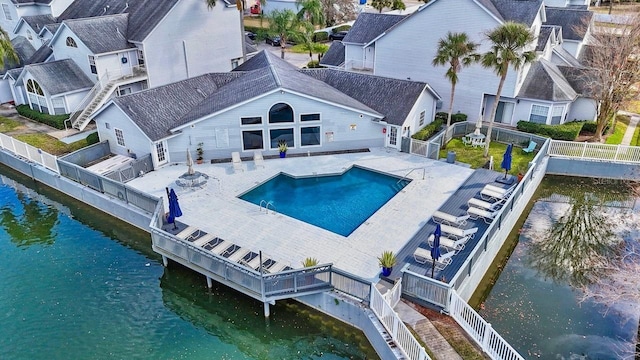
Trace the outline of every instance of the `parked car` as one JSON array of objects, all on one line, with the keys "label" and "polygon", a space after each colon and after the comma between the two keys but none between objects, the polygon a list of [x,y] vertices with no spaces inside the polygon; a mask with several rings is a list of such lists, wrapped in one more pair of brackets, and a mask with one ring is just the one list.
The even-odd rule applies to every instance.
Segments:
[{"label": "parked car", "polygon": [[257,35],[254,33],[250,31],[245,31],[245,34],[249,39],[254,40],[255,40]]},{"label": "parked car", "polygon": [[329,35],[329,39],[331,40],[335,40],[342,41],[344,38],[348,33],[348,31],[337,31],[339,32],[332,33]]},{"label": "parked car", "polygon": [[265,40],[266,43],[271,45],[274,46],[280,46],[281,44],[281,40],[279,36],[270,36],[272,37],[267,37]]}]

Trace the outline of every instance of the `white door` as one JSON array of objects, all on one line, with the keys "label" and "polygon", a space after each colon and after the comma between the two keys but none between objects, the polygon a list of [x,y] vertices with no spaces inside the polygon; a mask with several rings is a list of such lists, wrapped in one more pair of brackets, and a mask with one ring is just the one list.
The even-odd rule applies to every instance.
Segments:
[{"label": "white door", "polygon": [[128,53],[121,53],[123,54],[119,54],[120,58],[121,71],[121,75],[123,76],[132,74],[132,66],[130,57]]},{"label": "white door", "polygon": [[165,164],[168,163],[168,158],[166,150],[166,145],[167,147],[166,141],[163,141],[156,143],[156,149],[157,165],[160,166]]},{"label": "white door", "polygon": [[365,49],[364,54],[364,66],[362,66],[366,69],[373,69],[374,65],[374,56],[375,52],[373,46],[370,46]]},{"label": "white door", "polygon": [[389,147],[397,148],[398,146],[398,128],[394,126],[387,126],[386,129],[386,136],[387,134],[386,141],[386,146]]}]

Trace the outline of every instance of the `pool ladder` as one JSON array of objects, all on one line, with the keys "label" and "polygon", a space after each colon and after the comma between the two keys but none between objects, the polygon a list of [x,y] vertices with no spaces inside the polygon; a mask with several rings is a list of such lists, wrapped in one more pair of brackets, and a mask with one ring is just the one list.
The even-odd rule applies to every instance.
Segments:
[{"label": "pool ladder", "polygon": [[259,211],[261,212],[264,204],[264,207],[265,211],[268,215],[269,206],[273,207],[272,208],[272,210],[275,214],[276,210],[275,206],[272,202],[272,201],[261,200],[260,205]]}]

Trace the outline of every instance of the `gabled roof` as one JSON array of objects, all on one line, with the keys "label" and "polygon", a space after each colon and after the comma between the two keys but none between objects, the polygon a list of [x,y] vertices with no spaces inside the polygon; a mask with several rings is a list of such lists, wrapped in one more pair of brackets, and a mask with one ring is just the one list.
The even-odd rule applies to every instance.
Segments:
[{"label": "gabled roof", "polygon": [[530,69],[517,96],[517,97],[522,98],[550,101],[556,102],[561,101],[573,101],[579,96],[560,71],[557,66],[542,58],[531,65]]},{"label": "gabled roof", "polygon": [[[59,17],[59,20],[75,19],[118,14],[129,14],[128,25],[128,31],[125,35],[129,41],[140,42],[144,40],[150,33],[180,0],[164,0],[160,1],[156,0],[74,0]],[[231,5],[230,0],[222,0],[220,5]],[[197,0],[181,0],[184,1],[199,1]]]},{"label": "gabled roof", "polygon": [[50,32],[51,34],[55,34],[57,30],[61,24],[56,23],[54,24],[49,24],[45,25],[43,29],[40,31],[39,35],[43,35],[42,34],[45,30]]},{"label": "gabled roof", "polygon": [[345,47],[343,43],[339,41],[333,41],[330,46],[328,50],[321,59],[320,64],[326,66],[330,66],[339,67],[343,65],[345,61]]},{"label": "gabled roof", "polygon": [[346,37],[342,40],[347,43],[367,44],[383,33],[387,30],[407,17],[406,15],[396,15],[373,13],[366,13],[362,12],[358,17],[356,21],[350,29]]},{"label": "gabled roof", "polygon": [[72,20],[67,20],[63,21],[63,25],[67,27],[95,54],[107,53],[133,47],[124,36],[127,32],[128,14],[120,14],[116,15],[104,16]]},{"label": "gabled roof", "polygon": [[[325,83],[347,95],[369,106],[378,112],[385,115],[383,120],[390,124],[399,126],[403,124],[419,97],[428,87],[426,83],[414,81],[396,79],[333,69],[309,69],[307,70],[300,70],[302,73],[317,79]],[[436,93],[432,92],[435,97],[439,97]]]},{"label": "gabled roof", "polygon": [[171,135],[169,130],[176,127],[176,121],[185,115],[195,106],[203,101],[222,86],[241,75],[237,73],[223,73],[219,74],[207,74],[132,94],[116,98],[111,101],[130,117],[134,122],[153,142]]},{"label": "gabled roof", "polygon": [[23,66],[28,63],[28,59],[35,53],[35,49],[31,44],[25,37],[21,36],[17,36],[11,40],[12,45],[18,57],[18,63],[11,62],[6,56],[4,62],[4,67],[0,71],[1,74],[5,74],[9,70],[13,68],[19,68]]},{"label": "gabled roof", "polygon": [[576,67],[582,67],[582,65],[578,59],[577,59],[570,53],[561,46],[557,46],[553,48],[553,53],[566,63],[566,65]]},{"label": "gabled roof", "polygon": [[46,25],[56,23],[56,19],[52,15],[47,14],[43,15],[23,16],[21,20],[28,24],[36,33],[39,33]]},{"label": "gabled roof", "polygon": [[549,38],[554,31],[555,30],[554,26],[543,26],[545,25],[541,26],[540,32],[537,39],[536,51],[544,51],[546,45],[549,39]]},{"label": "gabled roof", "polygon": [[40,46],[40,48],[36,50],[32,57],[28,59],[27,63],[29,64],[40,63],[44,62],[50,57],[53,52],[53,51],[49,46],[50,41],[46,42]]},{"label": "gabled roof", "polygon": [[93,83],[78,66],[72,59],[65,59],[56,61],[25,66],[24,70],[20,76],[21,78],[28,71],[40,85],[44,89],[52,95],[61,94],[89,88],[93,87]]},{"label": "gabled roof", "polygon": [[598,90],[598,82],[594,75],[590,72],[591,70],[587,68],[580,68],[568,66],[558,66],[558,68],[569,83],[580,96],[588,98],[594,98]]},{"label": "gabled roof", "polygon": [[18,78],[23,70],[23,68],[17,68],[9,70],[8,70],[3,77],[3,79],[8,79],[6,78],[10,77],[15,80],[16,79]]},{"label": "gabled roof", "polygon": [[592,11],[569,8],[546,7],[546,20],[545,25],[555,25],[562,26],[563,30],[563,39],[568,40],[576,40],[581,41],[583,40],[587,30],[587,25],[592,21],[593,15]]},{"label": "gabled roof", "polygon": [[[543,0],[490,0],[501,16],[505,21],[509,21],[526,24],[529,28],[536,18],[543,4]],[[486,4],[486,0],[482,3]]]}]

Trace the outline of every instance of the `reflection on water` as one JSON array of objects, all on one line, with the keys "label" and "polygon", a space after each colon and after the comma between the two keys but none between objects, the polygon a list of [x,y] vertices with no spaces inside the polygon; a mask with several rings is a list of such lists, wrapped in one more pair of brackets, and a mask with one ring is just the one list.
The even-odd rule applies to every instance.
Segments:
[{"label": "reflection on water", "polygon": [[638,243],[638,216],[635,199],[625,184],[612,182],[603,183],[588,179],[547,176],[535,196],[536,201],[526,219],[521,232],[515,235],[517,243],[509,259],[479,311],[508,342],[527,358],[590,359],[618,359],[632,354],[638,327],[638,302],[630,306],[619,306],[616,300],[594,296],[605,283],[612,283],[619,272],[615,266],[629,254],[630,244]]},{"label": "reflection on water", "polygon": [[[376,358],[374,351],[361,332],[305,307],[282,301],[272,308],[272,319],[265,321],[260,303],[223,287],[208,290],[203,277],[176,265],[166,269],[162,266],[158,255],[152,252],[149,235],[82,204],[11,172],[20,184],[2,176],[7,170],[0,167],[0,180],[11,185],[0,185],[0,318],[0,359],[246,359],[361,359]],[[46,197],[33,192],[35,188]]]}]

